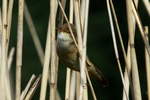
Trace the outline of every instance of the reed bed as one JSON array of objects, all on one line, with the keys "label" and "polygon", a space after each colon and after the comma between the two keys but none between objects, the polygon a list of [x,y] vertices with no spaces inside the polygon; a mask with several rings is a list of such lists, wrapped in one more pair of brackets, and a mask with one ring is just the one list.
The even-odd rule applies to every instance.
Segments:
[{"label": "reed bed", "polygon": [[[50,8],[47,30],[46,44],[44,49],[39,38],[37,30],[35,26],[27,4],[24,0],[18,0],[18,15],[17,38],[16,47],[11,47],[10,44],[11,31],[13,8],[14,10],[14,0],[2,0],[2,6],[0,6],[0,100],[32,100],[34,94],[39,87],[40,91],[38,95],[40,100],[47,100],[45,99],[54,100],[89,100],[89,90],[91,93],[93,100],[102,100],[97,98],[98,93],[96,93],[86,67],[87,47],[88,25],[90,4],[90,0],[50,0],[49,3],[49,10]],[[150,100],[150,80],[149,82],[150,74],[150,56],[149,33],[149,26],[143,26],[138,10],[138,0],[126,0],[126,10],[128,29],[128,43],[127,48],[124,43],[121,31],[114,4],[112,0],[106,0],[108,14],[112,36],[112,40],[114,49],[114,52],[118,66],[122,83],[122,96],[122,100],[130,100],[132,97],[132,100],[142,100],[142,95],[141,90],[142,86],[140,82],[139,71],[137,56],[141,56],[136,53],[135,44],[136,32],[137,28],[143,41],[145,53],[142,54],[145,55],[145,65],[146,71],[145,75],[147,79],[146,78],[147,92],[147,96],[148,100]],[[58,78],[59,76],[58,69],[59,71],[59,58],[56,51],[56,30],[58,26],[64,24],[62,23],[67,23],[69,27],[70,32],[74,42],[79,52],[80,73],[73,70],[69,68],[66,68],[66,81],[65,79],[66,84],[62,84],[62,87],[66,87],[65,88],[64,98],[61,97],[57,86],[59,82]],[[39,61],[42,67],[41,75],[35,76],[33,71],[32,75],[24,89],[22,89],[22,71],[24,56],[23,57],[24,33],[24,20],[27,24],[39,59]],[[15,51],[16,53],[16,77],[11,77],[12,63],[15,58]],[[77,41],[75,38],[72,30],[70,24],[74,24],[76,26],[77,34]],[[147,0],[143,0],[144,5],[148,14],[150,12],[149,8],[150,2]],[[124,70],[120,60],[120,55],[123,55],[125,69]],[[123,54],[119,54],[118,49],[118,45],[121,45],[121,49]],[[69,6],[68,15],[67,13],[66,6]],[[13,80],[15,80],[15,84],[11,84]],[[119,40],[120,44],[116,44]],[[57,19],[59,21],[57,24]],[[131,97],[128,95],[131,94]],[[46,91],[49,90],[50,92]]]}]

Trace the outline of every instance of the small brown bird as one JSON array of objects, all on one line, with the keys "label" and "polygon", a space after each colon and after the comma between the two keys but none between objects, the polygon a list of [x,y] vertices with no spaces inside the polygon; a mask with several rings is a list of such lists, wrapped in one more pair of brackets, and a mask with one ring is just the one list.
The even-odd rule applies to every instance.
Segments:
[{"label": "small brown bird", "polygon": [[[64,24],[57,28],[57,51],[60,61],[68,67],[76,71],[80,71],[79,60],[79,53],[77,48],[75,44],[71,35],[71,33],[69,29],[67,22],[66,24]],[[100,80],[101,83],[104,87],[108,85],[108,81],[105,78],[102,72],[96,67],[95,66],[88,58],[88,56],[86,60],[86,65],[88,72],[90,76],[95,78],[99,80]],[[77,36],[75,26],[72,24],[70,24],[71,26],[72,31],[75,38],[76,40]]]}]

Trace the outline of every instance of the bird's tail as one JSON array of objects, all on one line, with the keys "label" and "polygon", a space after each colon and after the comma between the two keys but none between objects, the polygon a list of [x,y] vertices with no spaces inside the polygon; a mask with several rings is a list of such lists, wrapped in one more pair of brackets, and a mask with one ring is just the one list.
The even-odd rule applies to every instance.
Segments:
[{"label": "bird's tail", "polygon": [[100,69],[99,69],[92,63],[88,60],[87,61],[87,66],[88,72],[90,76],[95,78],[98,79],[103,87],[107,87],[109,84],[108,80],[106,79],[104,75],[101,71]]}]

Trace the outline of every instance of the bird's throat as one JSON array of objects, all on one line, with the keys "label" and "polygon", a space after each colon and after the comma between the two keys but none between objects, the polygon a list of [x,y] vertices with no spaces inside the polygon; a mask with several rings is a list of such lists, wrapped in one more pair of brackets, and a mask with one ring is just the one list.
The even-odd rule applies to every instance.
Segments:
[{"label": "bird's throat", "polygon": [[59,49],[64,50],[66,50],[70,48],[71,46],[72,44],[73,46],[72,42],[73,44],[73,39],[71,37],[69,33],[61,32],[59,34],[58,32],[57,39],[57,47],[58,45]]}]

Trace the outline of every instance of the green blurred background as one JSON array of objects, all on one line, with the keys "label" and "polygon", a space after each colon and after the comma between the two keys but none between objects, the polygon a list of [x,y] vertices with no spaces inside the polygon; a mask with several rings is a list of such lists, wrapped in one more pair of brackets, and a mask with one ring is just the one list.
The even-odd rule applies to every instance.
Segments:
[{"label": "green blurred background", "polygon": [[[108,79],[110,83],[109,87],[105,88],[102,88],[97,81],[93,81],[93,83],[98,100],[121,100],[122,98],[122,88],[123,90],[121,79],[117,65],[115,56],[114,51],[109,23],[108,14],[107,15],[106,1],[104,0],[90,0],[90,6],[88,30],[88,35],[87,52],[90,59],[99,67],[100,67]],[[25,21],[24,22],[24,41],[23,50],[22,83],[22,89],[24,89],[28,81],[33,73],[37,75],[41,74],[42,72],[42,68],[35,49],[31,36],[29,32],[28,27]],[[26,0],[28,6],[31,14],[38,33],[41,42],[44,50],[45,46],[45,42],[47,30],[49,13],[49,0]],[[144,60],[144,49],[140,48],[144,48],[142,40],[139,34],[138,30],[137,29],[136,42],[136,48],[138,57],[136,58],[138,59],[140,78],[142,94],[143,100],[146,100],[146,94],[147,96],[146,88]],[[127,28],[125,4],[125,0],[114,0],[114,4],[118,19],[122,34],[125,46],[126,47],[127,47],[127,43],[128,37]],[[15,0],[13,14],[13,18],[11,36],[11,47],[14,46],[16,47],[17,27],[18,5],[18,0]],[[61,97],[64,98],[65,88],[65,84],[66,68],[62,66],[59,67],[58,84],[58,88],[60,92]],[[139,10],[140,16],[142,19],[143,25],[149,25],[149,21],[148,14],[144,11],[146,11],[142,2],[140,0]],[[119,46],[118,46],[122,65],[124,65],[123,57],[119,41],[117,41]],[[33,100],[37,100],[39,98],[40,86],[38,90],[35,94]],[[15,73],[15,61],[14,59],[12,69],[12,73]],[[92,99],[90,95],[89,100],[93,100]],[[48,98],[49,93],[48,91],[47,96]],[[15,74],[13,74],[13,77],[15,77]]]}]

